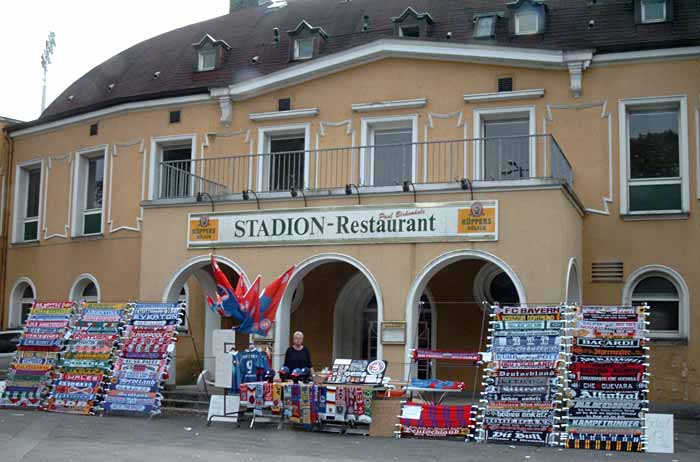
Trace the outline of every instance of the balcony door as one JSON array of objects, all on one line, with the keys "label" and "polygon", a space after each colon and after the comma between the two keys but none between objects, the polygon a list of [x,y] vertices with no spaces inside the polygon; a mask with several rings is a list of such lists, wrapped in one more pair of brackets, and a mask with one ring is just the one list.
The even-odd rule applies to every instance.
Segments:
[{"label": "balcony door", "polygon": [[478,179],[489,181],[520,180],[536,177],[535,161],[534,109],[503,109],[476,111],[475,118],[475,136],[477,143],[476,175]]},{"label": "balcony door", "polygon": [[302,134],[298,136],[285,136],[273,137],[270,139],[269,182],[269,187],[271,191],[286,191],[292,189],[302,189],[304,186],[304,170],[305,136]]},{"label": "balcony door", "polygon": [[404,181],[415,181],[416,137],[416,128],[417,124],[415,116],[392,117],[363,120],[364,168],[364,185],[385,186],[402,185]]}]

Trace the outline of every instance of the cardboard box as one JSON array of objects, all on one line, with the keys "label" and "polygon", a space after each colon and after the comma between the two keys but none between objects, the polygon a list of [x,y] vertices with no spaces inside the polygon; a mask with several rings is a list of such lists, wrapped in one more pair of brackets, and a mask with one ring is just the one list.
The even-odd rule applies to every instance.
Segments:
[{"label": "cardboard box", "polygon": [[374,400],[372,403],[372,421],[369,434],[372,437],[395,437],[394,433],[398,419],[397,417],[400,413],[400,406],[401,399],[397,398],[388,399]]}]

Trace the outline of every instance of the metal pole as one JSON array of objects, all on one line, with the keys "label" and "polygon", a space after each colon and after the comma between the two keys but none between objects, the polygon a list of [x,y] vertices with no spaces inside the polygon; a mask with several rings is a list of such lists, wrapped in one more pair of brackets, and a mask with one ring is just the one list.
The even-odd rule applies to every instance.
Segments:
[{"label": "metal pole", "polygon": [[46,103],[46,87],[48,65],[51,64],[51,57],[53,54],[55,45],[56,45],[54,32],[49,32],[48,38],[45,43],[45,48],[42,54],[41,59],[41,63],[43,70],[43,83],[42,92],[41,113],[43,113],[45,109]]}]

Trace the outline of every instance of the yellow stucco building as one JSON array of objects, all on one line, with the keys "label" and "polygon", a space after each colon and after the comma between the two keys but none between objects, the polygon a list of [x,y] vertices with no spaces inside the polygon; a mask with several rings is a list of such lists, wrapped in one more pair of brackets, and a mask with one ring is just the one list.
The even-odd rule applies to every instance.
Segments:
[{"label": "yellow stucco building", "polygon": [[70,86],[36,121],[9,126],[12,163],[7,170],[4,233],[8,240],[3,327],[20,326],[28,293],[37,299],[188,301],[188,320],[177,347],[177,382],[192,383],[202,364],[212,367],[211,332],[223,325],[219,316],[206,309],[205,296],[215,291],[208,255],[215,254],[234,284],[239,276],[250,282],[260,273],[265,285],[294,264],[297,269],[281,302],[271,340],[277,365],[294,330],[303,330],[317,369],[340,357],[386,359],[393,379],[416,375],[463,379],[471,387],[472,373],[428,364],[411,367],[408,354],[413,347],[470,351],[483,349],[484,304],[554,304],[562,302],[615,305],[646,302],[651,305],[651,401],[681,404],[687,409],[700,407],[699,269],[700,129],[700,9],[691,1],[612,0],[604,2],[518,0],[507,2],[371,0],[336,1],[290,0],[232,8],[230,14],[155,37],[113,57]]}]

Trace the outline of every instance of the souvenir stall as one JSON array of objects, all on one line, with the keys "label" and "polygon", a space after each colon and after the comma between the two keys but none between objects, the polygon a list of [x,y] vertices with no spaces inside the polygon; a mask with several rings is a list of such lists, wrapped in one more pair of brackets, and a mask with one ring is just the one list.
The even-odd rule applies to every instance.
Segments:
[{"label": "souvenir stall", "polygon": [[0,399],[0,407],[10,407],[37,408],[42,405],[52,379],[52,373],[58,362],[60,353],[63,347],[64,338],[75,310],[75,304],[71,302],[35,302],[32,307],[16,351],[14,359],[10,367],[6,387]]},{"label": "souvenir stall", "polygon": [[[442,404],[446,397],[451,394],[458,394],[464,391],[464,382],[447,381],[436,379],[426,379],[412,378],[409,383],[404,389],[409,395],[409,400],[401,402],[401,411],[395,434],[398,438],[407,437],[432,438],[447,438],[468,439],[474,436],[476,408],[470,404]],[[412,368],[420,361],[446,362],[459,364],[460,367],[479,367],[481,357],[479,353],[455,351],[441,351],[425,349],[416,349],[411,351],[410,359]]]},{"label": "souvenir stall", "polygon": [[479,423],[479,439],[489,443],[524,444],[542,446],[553,446],[558,444],[558,410],[562,395],[561,373],[564,362],[563,339],[565,323],[564,318],[566,308],[558,306],[524,307],[507,307],[495,306],[491,315],[489,344],[483,360],[487,363],[482,400],[483,408]]},{"label": "souvenir stall", "polygon": [[580,306],[575,308],[569,330],[571,341],[566,379],[566,396],[564,402],[564,443],[567,448],[644,452],[646,446],[645,415],[648,410],[648,399],[649,377],[648,366],[649,358],[646,334],[647,307]]},{"label": "souvenir stall", "polygon": [[78,318],[71,327],[47,401],[45,410],[56,412],[84,414],[94,414],[95,408],[104,398],[104,385],[111,378],[114,350],[118,342],[124,316],[127,308],[127,304],[113,304],[83,303],[80,308]]},{"label": "souvenir stall", "polygon": [[111,382],[102,407],[106,413],[122,413],[153,416],[160,413],[161,396],[160,392],[167,373],[177,335],[177,327],[181,322],[184,315],[184,305],[175,303],[135,303],[132,307],[127,325],[124,330],[120,349],[115,363]]}]

